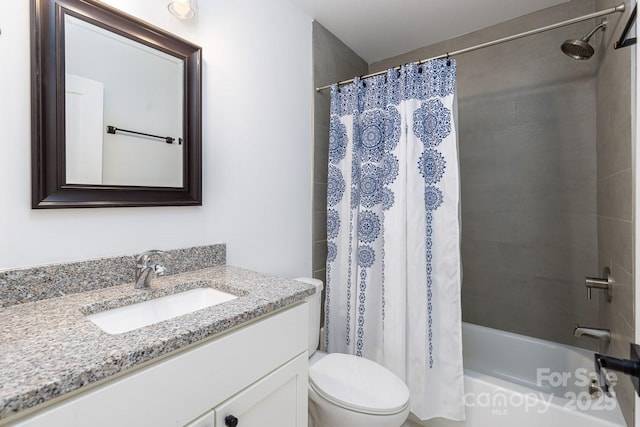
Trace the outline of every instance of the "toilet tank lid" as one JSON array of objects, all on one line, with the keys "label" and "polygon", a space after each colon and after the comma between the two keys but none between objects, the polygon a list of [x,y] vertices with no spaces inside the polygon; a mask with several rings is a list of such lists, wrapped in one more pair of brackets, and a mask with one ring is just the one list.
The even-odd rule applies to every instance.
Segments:
[{"label": "toilet tank lid", "polygon": [[316,289],[316,294],[320,293],[323,289],[323,283],[321,280],[312,278],[305,277],[301,277],[293,279],[307,284],[313,285]]}]

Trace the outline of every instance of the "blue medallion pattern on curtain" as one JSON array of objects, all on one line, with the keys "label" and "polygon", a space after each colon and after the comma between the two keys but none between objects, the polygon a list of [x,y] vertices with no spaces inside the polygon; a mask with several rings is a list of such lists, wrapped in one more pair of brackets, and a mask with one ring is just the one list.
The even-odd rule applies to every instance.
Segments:
[{"label": "blue medallion pattern on curtain", "polygon": [[[454,121],[456,61],[434,60],[422,65],[410,64],[364,81],[357,77],[352,84],[339,88],[335,84],[331,89],[331,106],[327,207],[327,279],[325,309],[325,349],[330,352],[343,352],[369,358],[386,366],[405,380],[412,392],[412,411],[423,419],[438,416],[463,420],[460,287],[459,220],[459,184],[456,134]],[[424,395],[434,382],[453,387],[453,391],[438,397]],[[408,360],[423,360],[420,365]]]}]

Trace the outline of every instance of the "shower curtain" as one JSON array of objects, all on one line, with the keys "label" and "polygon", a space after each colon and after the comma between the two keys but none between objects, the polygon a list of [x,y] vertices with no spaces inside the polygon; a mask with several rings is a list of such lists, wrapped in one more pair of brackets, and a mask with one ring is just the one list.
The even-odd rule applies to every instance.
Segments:
[{"label": "shower curtain", "polygon": [[339,88],[335,84],[331,89],[331,102],[327,210],[327,235],[328,245],[325,317],[325,349],[329,352],[350,353],[373,360],[387,367],[406,382],[411,392],[411,410],[421,419],[440,417],[459,420],[464,419],[460,289],[461,283],[460,252],[459,181],[455,107],[456,64],[454,60],[433,60],[423,65],[411,64],[365,80],[355,79],[353,83]]}]

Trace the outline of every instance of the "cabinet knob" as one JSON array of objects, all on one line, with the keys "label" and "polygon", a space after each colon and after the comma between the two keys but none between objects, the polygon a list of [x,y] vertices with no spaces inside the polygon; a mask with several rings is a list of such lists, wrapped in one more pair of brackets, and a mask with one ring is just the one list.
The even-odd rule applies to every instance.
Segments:
[{"label": "cabinet knob", "polygon": [[238,424],[238,418],[232,415],[229,415],[225,417],[225,425],[229,427],[236,427]]}]

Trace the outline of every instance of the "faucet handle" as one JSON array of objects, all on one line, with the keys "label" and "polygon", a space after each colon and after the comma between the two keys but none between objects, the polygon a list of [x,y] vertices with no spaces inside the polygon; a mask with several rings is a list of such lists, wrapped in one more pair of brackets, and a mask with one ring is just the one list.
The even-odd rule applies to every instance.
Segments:
[{"label": "faucet handle", "polygon": [[587,291],[587,295],[588,299],[592,299],[592,289],[599,289],[603,290],[607,292],[607,299],[610,303],[612,299],[612,284],[614,281],[611,276],[611,272],[609,268],[605,267],[603,271],[603,278],[591,277],[585,277],[585,284]]},{"label": "faucet handle", "polygon": [[158,264],[155,264],[154,267],[154,271],[157,276],[163,276],[167,273],[167,269],[163,266]]}]

